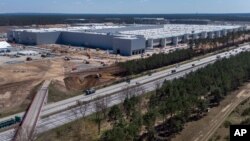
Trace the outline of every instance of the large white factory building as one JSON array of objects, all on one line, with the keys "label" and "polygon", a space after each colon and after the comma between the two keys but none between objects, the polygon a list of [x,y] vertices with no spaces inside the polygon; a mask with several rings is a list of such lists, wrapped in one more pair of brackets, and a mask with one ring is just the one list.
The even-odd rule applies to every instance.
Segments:
[{"label": "large white factory building", "polygon": [[208,38],[216,38],[220,37],[225,36],[230,32],[234,32],[247,30],[247,28],[240,26],[218,25],[184,25],[178,24],[156,25],[117,25],[95,24],[86,24],[81,26],[75,27],[60,28],[34,29],[15,29],[8,32],[8,41],[23,44],[33,45],[44,44],[63,44],[67,45],[89,47],[94,48],[98,48],[106,50],[113,50],[114,53],[116,53],[127,56],[144,53],[146,49],[156,47],[163,47],[169,44],[177,45],[181,42],[186,42],[191,39]]}]

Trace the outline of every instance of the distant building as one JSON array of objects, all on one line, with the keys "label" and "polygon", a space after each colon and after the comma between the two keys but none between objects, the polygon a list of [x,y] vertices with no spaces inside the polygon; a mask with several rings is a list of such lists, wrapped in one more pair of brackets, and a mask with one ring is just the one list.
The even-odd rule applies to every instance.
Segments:
[{"label": "distant building", "polygon": [[11,47],[11,45],[5,41],[0,41],[0,52],[5,52],[10,51]]},{"label": "distant building", "polygon": [[138,17],[134,18],[134,20],[136,23],[143,24],[165,24],[169,23],[169,21],[163,18],[143,18]]},{"label": "distant building", "polygon": [[208,38],[215,38],[228,35],[227,33],[241,30],[242,31],[247,29],[241,26],[209,25],[189,25],[177,24],[155,25],[140,25],[136,24],[128,25],[120,25],[98,24],[84,24],[81,26],[62,28],[32,29],[18,29],[12,30],[8,32],[8,41],[18,43],[30,45],[47,44],[60,44],[76,46],[81,46],[93,48],[98,48],[106,50],[113,50],[113,53],[122,54],[120,55],[129,56],[144,53],[147,48],[159,47],[163,47],[169,44],[176,46],[181,42],[186,42],[191,39]]}]

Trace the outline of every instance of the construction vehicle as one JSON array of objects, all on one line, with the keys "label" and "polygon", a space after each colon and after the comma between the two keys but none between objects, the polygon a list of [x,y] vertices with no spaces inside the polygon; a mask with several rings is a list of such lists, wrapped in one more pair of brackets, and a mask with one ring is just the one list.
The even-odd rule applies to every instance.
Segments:
[{"label": "construction vehicle", "polygon": [[101,74],[97,73],[96,76],[97,79],[101,78],[103,76]]},{"label": "construction vehicle", "polygon": [[105,62],[101,62],[102,66],[106,66]]},{"label": "construction vehicle", "polygon": [[90,64],[90,62],[88,61],[84,62],[87,64]]},{"label": "construction vehicle", "polygon": [[31,57],[27,57],[26,60],[27,61],[32,61],[32,58]]},{"label": "construction vehicle", "polygon": [[72,70],[72,71],[76,71],[77,69],[77,67],[73,67]]},{"label": "construction vehicle", "polygon": [[46,54],[41,54],[42,59],[43,58],[46,58],[47,57]]},{"label": "construction vehicle", "polygon": [[97,91],[93,88],[91,88],[86,90],[85,91],[86,95],[90,95],[95,93]]},{"label": "construction vehicle", "polygon": [[70,61],[70,58],[66,56],[64,58],[65,61]]},{"label": "construction vehicle", "polygon": [[86,54],[89,60],[90,58],[91,60],[91,56],[89,52],[86,53],[88,54]]},{"label": "construction vehicle", "polygon": [[51,53],[45,53],[41,54],[42,59],[43,58],[50,57],[52,56]]}]

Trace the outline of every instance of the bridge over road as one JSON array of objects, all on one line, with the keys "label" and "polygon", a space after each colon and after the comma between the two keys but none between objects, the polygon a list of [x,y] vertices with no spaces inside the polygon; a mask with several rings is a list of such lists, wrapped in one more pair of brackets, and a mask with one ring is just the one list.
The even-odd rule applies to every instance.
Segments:
[{"label": "bridge over road", "polygon": [[43,84],[42,86],[35,96],[28,110],[25,114],[23,119],[14,136],[13,141],[28,141],[32,139],[34,135],[34,130],[36,126],[39,119],[40,115],[43,105],[47,102],[48,90],[48,86],[49,86],[51,81],[50,80],[46,80]]}]

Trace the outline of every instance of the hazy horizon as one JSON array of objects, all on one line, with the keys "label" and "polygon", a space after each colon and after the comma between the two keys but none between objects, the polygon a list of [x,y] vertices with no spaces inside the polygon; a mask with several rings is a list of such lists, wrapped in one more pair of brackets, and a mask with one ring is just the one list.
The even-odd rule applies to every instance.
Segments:
[{"label": "hazy horizon", "polygon": [[234,14],[243,13],[250,13],[250,0],[211,0],[207,1],[201,0],[174,0],[176,1],[168,0],[107,0],[70,0],[45,0],[41,1],[27,0],[0,0],[0,13],[4,14],[13,13],[40,13],[73,14],[186,14],[184,13],[191,14],[229,14],[236,13]]}]

